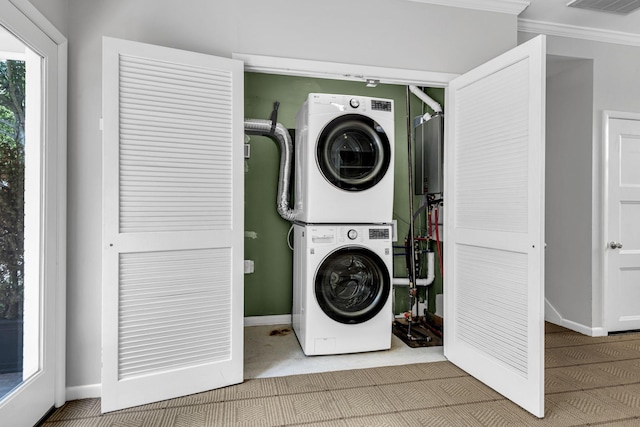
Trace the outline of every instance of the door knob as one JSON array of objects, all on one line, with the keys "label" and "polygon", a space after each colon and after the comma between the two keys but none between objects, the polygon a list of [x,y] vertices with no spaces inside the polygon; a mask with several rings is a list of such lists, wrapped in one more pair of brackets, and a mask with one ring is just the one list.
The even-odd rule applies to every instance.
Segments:
[{"label": "door knob", "polygon": [[610,248],[613,249],[621,249],[623,247],[622,243],[613,241],[609,243]]}]

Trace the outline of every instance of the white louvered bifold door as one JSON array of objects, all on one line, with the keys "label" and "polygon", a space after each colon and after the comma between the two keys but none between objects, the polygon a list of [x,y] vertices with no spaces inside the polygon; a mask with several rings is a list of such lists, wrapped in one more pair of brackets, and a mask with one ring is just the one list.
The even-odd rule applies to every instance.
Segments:
[{"label": "white louvered bifold door", "polygon": [[446,93],[445,204],[445,254],[444,279],[445,316],[444,352],[449,360],[540,418],[544,415],[544,285],[544,154],[545,40],[542,36],[516,48],[452,81]]},{"label": "white louvered bifold door", "polygon": [[104,37],[103,48],[103,321],[102,411],[106,412],[199,392],[241,382],[243,374],[243,64],[239,61]]}]

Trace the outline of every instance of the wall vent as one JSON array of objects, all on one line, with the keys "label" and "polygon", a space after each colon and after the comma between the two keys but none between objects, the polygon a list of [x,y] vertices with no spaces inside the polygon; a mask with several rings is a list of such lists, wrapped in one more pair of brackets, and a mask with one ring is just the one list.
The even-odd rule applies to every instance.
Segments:
[{"label": "wall vent", "polygon": [[571,7],[617,14],[626,15],[640,8],[640,0],[573,0],[566,4]]}]

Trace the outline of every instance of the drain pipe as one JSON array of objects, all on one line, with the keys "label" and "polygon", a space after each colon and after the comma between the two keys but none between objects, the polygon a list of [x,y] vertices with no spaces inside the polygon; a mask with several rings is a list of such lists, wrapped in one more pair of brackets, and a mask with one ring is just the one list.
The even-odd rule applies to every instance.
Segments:
[{"label": "drain pipe", "polygon": [[[442,114],[442,106],[414,85],[408,85],[406,92],[407,132],[408,158],[409,203],[409,208],[412,215],[412,219],[409,223],[409,235],[410,269],[407,279],[397,281],[409,284],[409,313],[407,335],[410,339],[412,337],[411,330],[412,318],[413,300],[416,296],[418,281],[416,277],[415,264],[414,221],[413,190],[413,173],[412,168],[413,164],[412,151],[411,127],[410,110],[410,92],[415,95],[432,109],[435,115]],[[435,276],[434,271],[434,257],[432,252],[428,254],[428,278],[426,280],[430,285],[433,281]],[[430,114],[424,114],[423,119],[428,120],[432,117]],[[392,283],[397,283],[395,278]]]},{"label": "drain pipe", "polygon": [[[413,85],[409,85],[409,90],[433,110],[435,114],[442,114],[442,108],[438,102],[433,99],[417,87]],[[429,114],[429,117],[425,118],[427,120],[431,117]]]},{"label": "drain pipe", "polygon": [[[443,111],[441,105],[436,101],[420,89],[414,85],[408,85],[409,91],[419,98],[424,103],[434,112],[433,116],[442,115]],[[432,252],[427,253],[428,259],[428,264],[427,279],[416,279],[416,285],[421,286],[427,286],[433,283],[435,277],[434,260],[434,253]],[[431,119],[432,115],[426,112],[422,117],[425,122]],[[414,215],[413,219],[414,221],[419,213],[425,207],[421,207]],[[394,283],[398,279],[394,279]],[[404,279],[405,282],[408,279]]]},{"label": "drain pipe", "polygon": [[292,162],[293,144],[289,132],[282,124],[278,123],[273,126],[272,120],[250,119],[245,119],[244,124],[245,134],[252,135],[267,136],[278,143],[280,151],[280,160],[277,201],[277,211],[282,218],[290,222],[295,220],[297,216],[297,212],[290,207],[290,200],[289,196],[290,190],[290,179],[292,167]]},{"label": "drain pipe", "polygon": [[[409,264],[408,280],[409,288],[409,297],[407,325],[407,338],[412,339],[411,329],[413,320],[413,301],[417,294],[415,279],[416,279],[415,262],[414,227],[414,220],[409,220],[409,233],[408,238],[410,263]],[[406,94],[406,109],[407,141],[408,157],[407,155],[408,167],[409,201],[409,209],[412,216],[414,211],[413,198],[413,174],[412,169],[413,165],[412,150],[412,140],[410,110],[410,89],[407,85]]]},{"label": "drain pipe", "polygon": [[[435,260],[434,252],[427,252],[427,278],[415,278],[415,286],[428,286],[432,284],[435,278],[435,272],[434,268]],[[392,281],[393,285],[405,286],[410,285],[410,278],[393,278]]]}]

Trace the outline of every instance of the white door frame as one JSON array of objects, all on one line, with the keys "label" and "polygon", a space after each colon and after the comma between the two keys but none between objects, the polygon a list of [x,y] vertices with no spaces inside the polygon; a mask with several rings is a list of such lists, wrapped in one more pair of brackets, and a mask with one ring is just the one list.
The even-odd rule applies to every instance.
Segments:
[{"label": "white door frame", "polygon": [[602,132],[603,144],[600,152],[601,158],[601,192],[602,196],[601,201],[601,216],[602,220],[600,225],[601,229],[599,234],[601,242],[597,245],[598,251],[597,255],[602,267],[600,276],[601,304],[601,310],[602,316],[601,323],[605,335],[609,334],[608,325],[607,298],[609,294],[610,287],[608,281],[608,271],[607,246],[608,238],[607,234],[609,194],[609,182],[608,178],[609,170],[609,149],[611,141],[609,136],[610,126],[610,120],[617,119],[640,120],[640,113],[626,112],[607,110],[603,110]]},{"label": "white door frame", "polygon": [[[43,197],[41,214],[43,218],[41,223],[43,244],[41,251],[41,283],[45,283],[49,294],[55,321],[53,325],[47,325],[55,359],[52,365],[55,377],[54,403],[57,408],[66,402],[66,226],[67,182],[66,178],[67,96],[67,39],[28,0],[0,0],[8,8],[12,8],[14,14],[21,22],[3,20],[2,24],[47,61],[55,66],[46,68],[49,74],[43,78],[50,83],[46,90],[43,111],[48,121],[43,133],[47,145],[43,147],[42,156],[43,178],[42,183]],[[43,52],[44,48],[41,41],[46,38],[55,45],[53,54],[49,59]]]},{"label": "white door frame", "polygon": [[446,88],[451,80],[460,75],[458,74],[393,68],[309,60],[266,56],[251,54],[232,53],[232,58],[243,61],[245,65],[245,72],[253,72],[269,74],[340,80],[366,82],[367,79],[376,79],[382,84],[388,84],[405,85],[409,84],[439,88]]},{"label": "white door frame", "polygon": [[[245,71],[273,74],[319,78],[329,78],[339,80],[362,81],[363,83],[368,79],[376,79],[385,84],[395,84],[402,85],[411,84],[419,86],[438,87],[445,89],[445,97],[449,96],[449,83],[459,75],[454,74],[412,70],[408,70],[327,62],[281,58],[256,55],[232,54],[232,58],[242,60],[245,64]],[[543,415],[543,395],[537,407],[536,415],[542,417]],[[543,344],[541,352],[545,353]],[[540,386],[544,389],[542,380]]]}]

